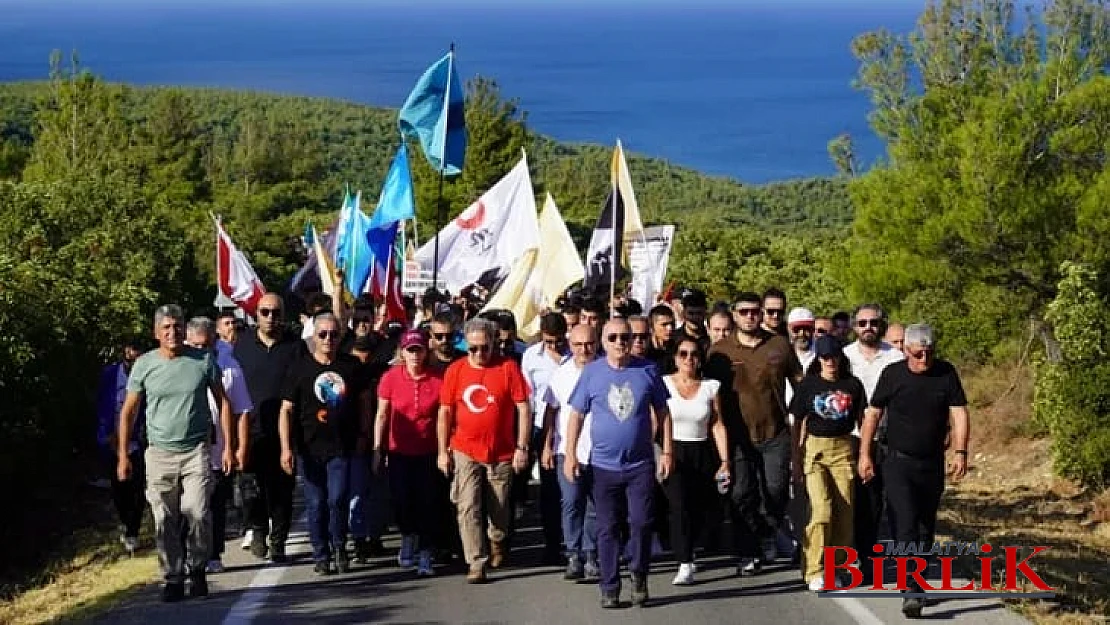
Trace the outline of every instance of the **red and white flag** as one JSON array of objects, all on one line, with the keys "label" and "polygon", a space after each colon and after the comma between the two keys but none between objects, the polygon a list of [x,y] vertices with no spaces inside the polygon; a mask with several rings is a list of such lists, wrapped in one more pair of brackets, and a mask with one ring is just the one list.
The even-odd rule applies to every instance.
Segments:
[{"label": "red and white flag", "polygon": [[213,217],[216,226],[217,240],[217,251],[216,258],[218,287],[221,293],[250,315],[255,316],[258,303],[266,292],[265,287],[245,257],[236,247],[218,220]]}]

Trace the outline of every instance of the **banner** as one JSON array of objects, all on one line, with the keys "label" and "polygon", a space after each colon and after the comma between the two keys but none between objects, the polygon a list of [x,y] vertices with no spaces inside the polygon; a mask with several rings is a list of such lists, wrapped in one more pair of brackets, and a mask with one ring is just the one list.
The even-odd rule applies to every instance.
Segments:
[{"label": "banner", "polygon": [[631,287],[631,297],[640,303],[646,312],[655,304],[655,299],[663,289],[675,229],[673,225],[647,227],[643,231],[643,235],[625,239],[629,255],[632,274]]}]

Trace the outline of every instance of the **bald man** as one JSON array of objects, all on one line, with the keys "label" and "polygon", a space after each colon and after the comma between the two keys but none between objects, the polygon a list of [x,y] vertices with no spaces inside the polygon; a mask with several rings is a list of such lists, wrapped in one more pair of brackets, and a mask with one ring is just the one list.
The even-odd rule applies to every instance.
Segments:
[{"label": "bald man", "polygon": [[888,343],[900,352],[904,349],[905,327],[899,323],[891,323],[887,328],[882,340]]},{"label": "bald man", "polygon": [[655,422],[660,429],[662,450],[658,464],[659,475],[665,480],[672,468],[672,432],[667,400],[669,396],[654,363],[631,355],[632,332],[629,322],[615,318],[604,325],[602,335],[606,358],[587,363],[569,400],[572,412],[569,418],[564,476],[570,483],[578,480],[581,474],[577,448],[586,414],[591,416],[591,435],[590,463],[593,474],[593,495],[597,511],[601,601],[602,608],[619,608],[620,582],[620,527],[627,522],[629,529],[630,570],[632,581],[632,605],[644,605],[648,599],[647,576],[650,560],[656,463],[653,436]]}]

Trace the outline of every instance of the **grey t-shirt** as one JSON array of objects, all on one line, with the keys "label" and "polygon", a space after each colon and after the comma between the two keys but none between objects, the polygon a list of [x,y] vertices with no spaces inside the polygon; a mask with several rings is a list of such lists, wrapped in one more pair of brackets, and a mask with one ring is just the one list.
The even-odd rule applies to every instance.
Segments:
[{"label": "grey t-shirt", "polygon": [[189,451],[210,437],[211,415],[208,399],[210,384],[221,384],[221,374],[212,352],[185,347],[181,354],[173,358],[166,358],[156,349],[148,352],[136,360],[128,380],[127,391],[142,394],[146,400],[146,425],[149,444],[164,451],[177,452]]}]

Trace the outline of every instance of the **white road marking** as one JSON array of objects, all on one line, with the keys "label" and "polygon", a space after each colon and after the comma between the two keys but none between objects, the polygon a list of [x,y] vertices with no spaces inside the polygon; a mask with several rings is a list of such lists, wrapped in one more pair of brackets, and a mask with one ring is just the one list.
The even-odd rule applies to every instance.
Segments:
[{"label": "white road marking", "polygon": [[[266,600],[291,566],[287,565],[270,565],[256,573],[244,592],[232,606],[223,620],[221,625],[250,625],[265,604]],[[307,511],[294,522],[294,527],[305,527],[307,520]],[[297,544],[296,540],[287,540],[286,547]],[[302,532],[290,532],[290,539],[295,535]],[[289,552],[290,556],[296,555]]]},{"label": "white road marking", "polygon": [[832,600],[848,613],[856,622],[859,625],[884,625],[884,622],[880,619],[872,612],[858,599],[849,597],[833,597]]}]

